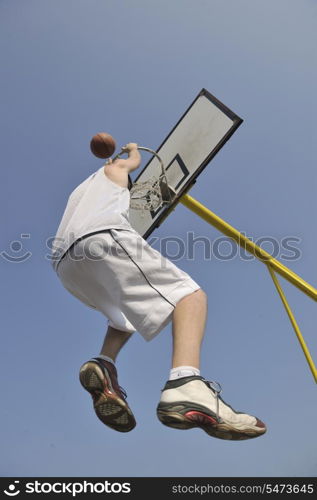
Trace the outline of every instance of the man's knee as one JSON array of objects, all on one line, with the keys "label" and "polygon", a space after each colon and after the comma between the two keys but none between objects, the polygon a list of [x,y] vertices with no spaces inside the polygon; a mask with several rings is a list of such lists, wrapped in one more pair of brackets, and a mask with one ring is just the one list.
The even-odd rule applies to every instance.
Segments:
[{"label": "man's knee", "polygon": [[201,301],[207,304],[208,300],[208,297],[206,293],[203,289],[200,288],[200,289],[195,292],[199,297]]},{"label": "man's knee", "polygon": [[199,289],[195,291],[189,295],[187,297],[192,300],[197,302],[198,301],[202,304],[206,304],[207,306],[208,299],[207,295],[203,289],[199,288]]}]

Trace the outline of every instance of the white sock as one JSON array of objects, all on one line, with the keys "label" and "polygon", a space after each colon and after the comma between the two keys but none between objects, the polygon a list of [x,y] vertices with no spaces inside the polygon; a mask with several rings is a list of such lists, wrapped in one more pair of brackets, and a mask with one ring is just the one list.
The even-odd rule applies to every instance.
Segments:
[{"label": "white sock", "polygon": [[190,366],[180,366],[171,369],[170,372],[169,380],[173,380],[184,377],[189,376],[194,376],[192,375],[199,376],[200,374],[200,370],[194,367]]},{"label": "white sock", "polygon": [[114,365],[115,365],[115,361],[111,358],[107,356],[101,354],[100,353],[97,357],[109,362],[113,364]]}]

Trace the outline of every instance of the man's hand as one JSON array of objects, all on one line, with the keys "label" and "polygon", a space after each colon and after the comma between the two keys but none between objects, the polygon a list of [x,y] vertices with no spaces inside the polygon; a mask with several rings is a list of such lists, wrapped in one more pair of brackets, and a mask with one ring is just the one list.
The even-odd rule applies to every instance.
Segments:
[{"label": "man's hand", "polygon": [[122,147],[122,152],[124,152],[128,153],[134,150],[137,150],[138,146],[136,143],[128,143],[128,144]]},{"label": "man's hand", "polygon": [[136,143],[128,143],[126,146],[122,147],[121,153],[128,153],[128,158],[126,159],[118,159],[114,164],[118,165],[118,166],[126,169],[128,173],[132,172],[133,171],[140,166],[141,162],[141,156]]}]

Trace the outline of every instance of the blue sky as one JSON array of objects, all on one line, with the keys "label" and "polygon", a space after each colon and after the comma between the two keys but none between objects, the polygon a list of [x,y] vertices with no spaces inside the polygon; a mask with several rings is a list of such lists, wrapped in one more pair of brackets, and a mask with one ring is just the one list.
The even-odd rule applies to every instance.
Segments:
[{"label": "blue sky", "polygon": [[[203,173],[190,194],[228,222],[255,239],[268,236],[280,242],[287,237],[297,238],[298,260],[281,261],[313,285],[317,284],[315,214],[316,186],[316,41],[317,4],[311,0],[180,0],[155,2],[142,0],[0,0],[1,130],[1,217],[2,361],[0,367],[2,383],[0,468],[2,476],[315,476],[317,471],[316,436],[313,423],[317,418],[316,386],[267,271],[262,263],[237,257],[230,260],[205,259],[202,247],[197,244],[193,260],[187,255],[176,263],[202,285],[209,297],[209,319],[203,347],[202,374],[223,384],[223,397],[238,410],[256,414],[268,424],[268,434],[258,439],[239,443],[214,440],[198,429],[184,432],[166,428],[156,419],[156,406],[170,369],[171,336],[169,327],[149,344],[136,334],[117,359],[121,385],[126,389],[138,423],[134,431],[124,436],[104,427],[95,417],[89,397],[77,380],[80,364],[99,352],[105,330],[105,317],[85,307],[64,290],[50,267],[46,242],[55,233],[68,196],[75,186],[102,165],[89,151],[90,136],[102,130],[112,133],[120,146],[131,141],[156,149],[203,86],[245,120],[243,124]],[[221,234],[180,205],[154,235],[162,238],[176,236],[185,239],[189,230],[214,242]],[[313,356],[317,360],[316,302],[281,280]]]}]

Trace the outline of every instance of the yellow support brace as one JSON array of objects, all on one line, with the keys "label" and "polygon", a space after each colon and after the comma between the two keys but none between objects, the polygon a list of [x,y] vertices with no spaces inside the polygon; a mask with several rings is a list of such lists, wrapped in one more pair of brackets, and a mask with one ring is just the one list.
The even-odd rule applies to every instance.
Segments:
[{"label": "yellow support brace", "polygon": [[292,311],[287,301],[286,297],[278,280],[275,274],[270,265],[267,265],[269,271],[285,308],[290,320],[303,351],[311,371],[315,381],[317,384],[317,370],[303,337],[300,330]]},{"label": "yellow support brace", "polygon": [[275,271],[307,295],[317,301],[317,289],[309,284],[298,275],[292,271],[233,227],[227,223],[195,199],[185,193],[178,201],[227,236],[231,238],[240,246],[266,264],[270,272],[275,285],[281,298],[304,353],[316,383],[317,381],[317,372],[311,356],[288,303],[277,279],[273,271]]}]

